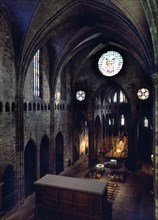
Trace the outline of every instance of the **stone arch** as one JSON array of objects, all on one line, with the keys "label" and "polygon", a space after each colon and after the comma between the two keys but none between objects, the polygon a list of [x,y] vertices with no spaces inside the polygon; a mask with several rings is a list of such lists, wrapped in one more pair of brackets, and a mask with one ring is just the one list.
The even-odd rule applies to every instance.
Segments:
[{"label": "stone arch", "polygon": [[61,132],[58,132],[57,136],[56,134],[55,142],[56,158],[56,174],[57,174],[61,173],[64,169],[64,143],[63,136]]},{"label": "stone arch", "polygon": [[105,115],[103,114],[102,118],[103,130],[103,139],[105,139],[105,122],[106,124],[105,119]]},{"label": "stone arch", "polygon": [[2,114],[3,110],[3,104],[4,103],[0,102],[0,111]]},{"label": "stone arch", "polygon": [[25,193],[25,197],[27,197],[34,192],[34,188],[33,184],[36,179],[36,166],[37,156],[37,152],[35,144],[33,140],[29,140],[29,141],[26,146],[24,154],[24,177]]},{"label": "stone arch", "polygon": [[42,139],[40,147],[40,177],[44,176],[45,174],[49,173],[49,139],[47,135],[45,134],[43,138]]},{"label": "stone arch", "polygon": [[48,102],[48,110],[50,110],[50,104]]},{"label": "stone arch", "polygon": [[129,150],[128,152],[129,146],[129,135],[130,131],[128,127],[130,123],[129,121],[131,117],[130,116],[131,104],[132,106],[131,100],[129,100],[129,95],[120,85],[116,83],[115,85],[115,82],[113,87],[111,83],[111,87],[108,92],[104,91],[105,95],[103,100],[106,108],[105,115],[105,136],[104,138],[103,149],[105,157],[110,157],[123,158],[127,159],[129,155],[128,156]]},{"label": "stone arch", "polygon": [[25,102],[23,107],[25,112],[26,110],[27,112],[27,103]]},{"label": "stone arch", "polygon": [[40,111],[40,103],[37,103],[37,111]]},{"label": "stone arch", "polygon": [[10,112],[10,106],[9,102],[6,102],[5,109],[6,112]]},{"label": "stone arch", "polygon": [[30,102],[28,105],[29,111],[33,110],[32,109],[32,106]]},{"label": "stone arch", "polygon": [[59,102],[57,105],[57,110],[59,110]]},{"label": "stone arch", "polygon": [[47,110],[47,104],[45,102],[44,109]]},{"label": "stone arch", "polygon": [[11,107],[11,111],[14,112],[15,110],[15,102],[12,102]]},{"label": "stone arch", "polygon": [[80,140],[78,135],[75,136],[74,150],[74,161],[75,161],[79,160],[80,146]]},{"label": "stone arch", "polygon": [[76,114],[74,122],[74,152],[73,150],[74,155],[74,159],[76,160],[83,156],[88,155],[89,151],[89,128],[86,116],[82,113],[80,112]]},{"label": "stone arch", "polygon": [[44,109],[43,103],[41,103],[41,111],[45,110]]},{"label": "stone arch", "polygon": [[36,103],[33,103],[33,111],[36,111]]},{"label": "stone arch", "polygon": [[151,147],[152,143],[152,135],[151,126],[150,122],[148,122],[148,124],[146,127],[145,122],[145,118],[149,121],[149,119],[148,117],[142,116],[138,122],[137,127],[137,138],[138,142],[137,144],[138,148],[137,153],[138,158],[142,160],[150,160],[152,145]]},{"label": "stone arch", "polygon": [[3,183],[2,192],[3,204],[3,208],[4,212],[10,211],[13,207],[15,202],[15,182],[14,182],[15,180],[13,167],[12,165],[8,165],[5,170],[3,176]]}]

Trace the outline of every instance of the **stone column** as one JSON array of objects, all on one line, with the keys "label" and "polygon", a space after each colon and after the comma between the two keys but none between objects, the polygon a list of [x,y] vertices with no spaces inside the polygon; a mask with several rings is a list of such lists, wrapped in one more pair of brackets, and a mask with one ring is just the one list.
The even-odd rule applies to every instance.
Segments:
[{"label": "stone column", "polygon": [[135,110],[134,106],[135,107],[133,103],[131,103],[131,111],[129,115],[128,126],[127,124],[128,128],[127,131],[128,129],[128,167],[130,170],[134,170],[136,167],[137,151],[137,122],[138,120]]},{"label": "stone column", "polygon": [[94,147],[94,121],[91,120],[87,123],[89,123],[89,167],[92,167],[94,165],[96,158],[96,153]]},{"label": "stone column", "polygon": [[55,137],[54,128],[55,124],[54,126],[55,120],[55,107],[54,109],[55,103],[55,101],[52,97],[50,100],[50,147],[49,154],[51,155],[50,157],[49,166],[50,172],[51,174],[55,174],[56,169],[55,162],[56,158],[55,157]]},{"label": "stone column", "polygon": [[95,146],[95,135],[94,137],[95,133],[94,128],[95,127],[94,116],[94,106],[92,102],[89,102],[88,114],[88,118],[89,134],[89,168],[93,166],[96,161],[97,158],[97,154]]},{"label": "stone column", "polygon": [[16,97],[16,180],[15,184],[16,196],[15,200],[21,205],[23,203],[24,199],[24,122],[23,103],[23,96],[20,95]]},{"label": "stone column", "polygon": [[[98,150],[99,150],[103,148],[103,143],[104,139],[103,134],[103,125],[104,127],[103,122],[103,113],[101,110],[100,124],[100,126],[99,131],[100,129],[99,134],[99,145],[97,146],[99,146]],[[98,155],[98,152],[97,153]]]},{"label": "stone column", "polygon": [[153,96],[154,94],[153,101],[153,151],[154,169],[154,203],[155,207],[154,219],[158,219],[158,73],[154,73],[153,75],[152,73],[153,87]]}]

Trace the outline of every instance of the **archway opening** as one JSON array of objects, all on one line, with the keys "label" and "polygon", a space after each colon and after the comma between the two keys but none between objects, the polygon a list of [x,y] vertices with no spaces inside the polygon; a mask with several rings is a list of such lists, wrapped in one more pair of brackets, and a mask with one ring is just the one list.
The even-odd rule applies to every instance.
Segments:
[{"label": "archway opening", "polygon": [[99,153],[102,147],[102,138],[101,135],[102,137],[101,132],[101,124],[99,116],[97,116],[95,120],[95,155],[97,156]]},{"label": "archway opening", "polygon": [[47,135],[45,135],[42,140],[41,142],[40,151],[40,177],[41,177],[47,174],[48,172],[49,174],[49,139]]},{"label": "archway opening", "polygon": [[[103,123],[103,135],[99,137],[99,136],[102,132],[99,130],[100,128],[99,120],[98,115],[95,122],[96,143],[100,141],[99,145],[99,157],[108,159],[113,158],[120,160],[124,160],[128,159],[128,134],[127,130],[129,117],[129,103],[127,97],[121,88],[115,88],[111,89],[107,94],[104,90],[101,94],[103,96],[101,99],[100,103],[98,98],[97,104],[100,104],[105,112],[104,111]],[[100,139],[103,139],[103,143],[101,143]]]},{"label": "archway opening", "polygon": [[64,169],[64,165],[63,158],[64,158],[63,145],[64,144],[63,137],[61,133],[62,132],[59,132],[56,137],[55,141],[56,147],[56,174],[60,174]]},{"label": "archway opening", "polygon": [[24,170],[25,186],[25,197],[27,197],[33,193],[34,189],[33,183],[36,181],[36,160],[37,156],[36,149],[35,145],[33,141],[29,141],[25,149],[24,156]]},{"label": "archway opening", "polygon": [[146,117],[144,117],[139,121],[137,133],[138,143],[138,157],[140,160],[144,160],[147,161],[151,159],[150,156],[151,158],[152,150],[151,152],[152,145],[152,141],[151,134],[152,134],[150,126],[149,119]]},{"label": "archway opening", "polygon": [[77,160],[86,156],[89,154],[89,129],[88,122],[85,116],[80,112],[76,114],[76,117],[74,121],[74,136],[75,134],[74,143],[74,152],[73,150],[74,156],[74,161],[78,161]]},{"label": "archway opening", "polygon": [[13,167],[10,165],[9,164],[5,171],[3,177],[3,183],[4,181],[2,193],[3,193],[3,208],[4,212],[10,211],[13,208],[15,200],[15,196],[14,192],[15,192],[14,178],[14,174]]}]

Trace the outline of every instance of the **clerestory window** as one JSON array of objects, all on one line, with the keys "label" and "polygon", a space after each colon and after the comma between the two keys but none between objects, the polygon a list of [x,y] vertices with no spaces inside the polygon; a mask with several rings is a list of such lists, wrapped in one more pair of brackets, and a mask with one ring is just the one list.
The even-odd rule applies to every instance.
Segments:
[{"label": "clerestory window", "polygon": [[37,50],[37,51],[34,56],[33,59],[33,95],[36,97],[40,97],[41,93],[40,95],[40,50]]}]

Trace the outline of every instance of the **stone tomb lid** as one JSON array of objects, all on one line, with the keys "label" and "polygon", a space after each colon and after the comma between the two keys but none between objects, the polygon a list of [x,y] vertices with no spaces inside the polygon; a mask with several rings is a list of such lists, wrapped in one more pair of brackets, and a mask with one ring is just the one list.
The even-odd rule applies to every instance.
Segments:
[{"label": "stone tomb lid", "polygon": [[41,178],[34,183],[36,186],[40,186],[51,187],[67,189],[77,191],[81,191],[83,192],[95,194],[102,195],[105,193],[107,186],[107,184],[108,183],[97,180],[86,179],[71,177],[55,175],[47,174]]}]

